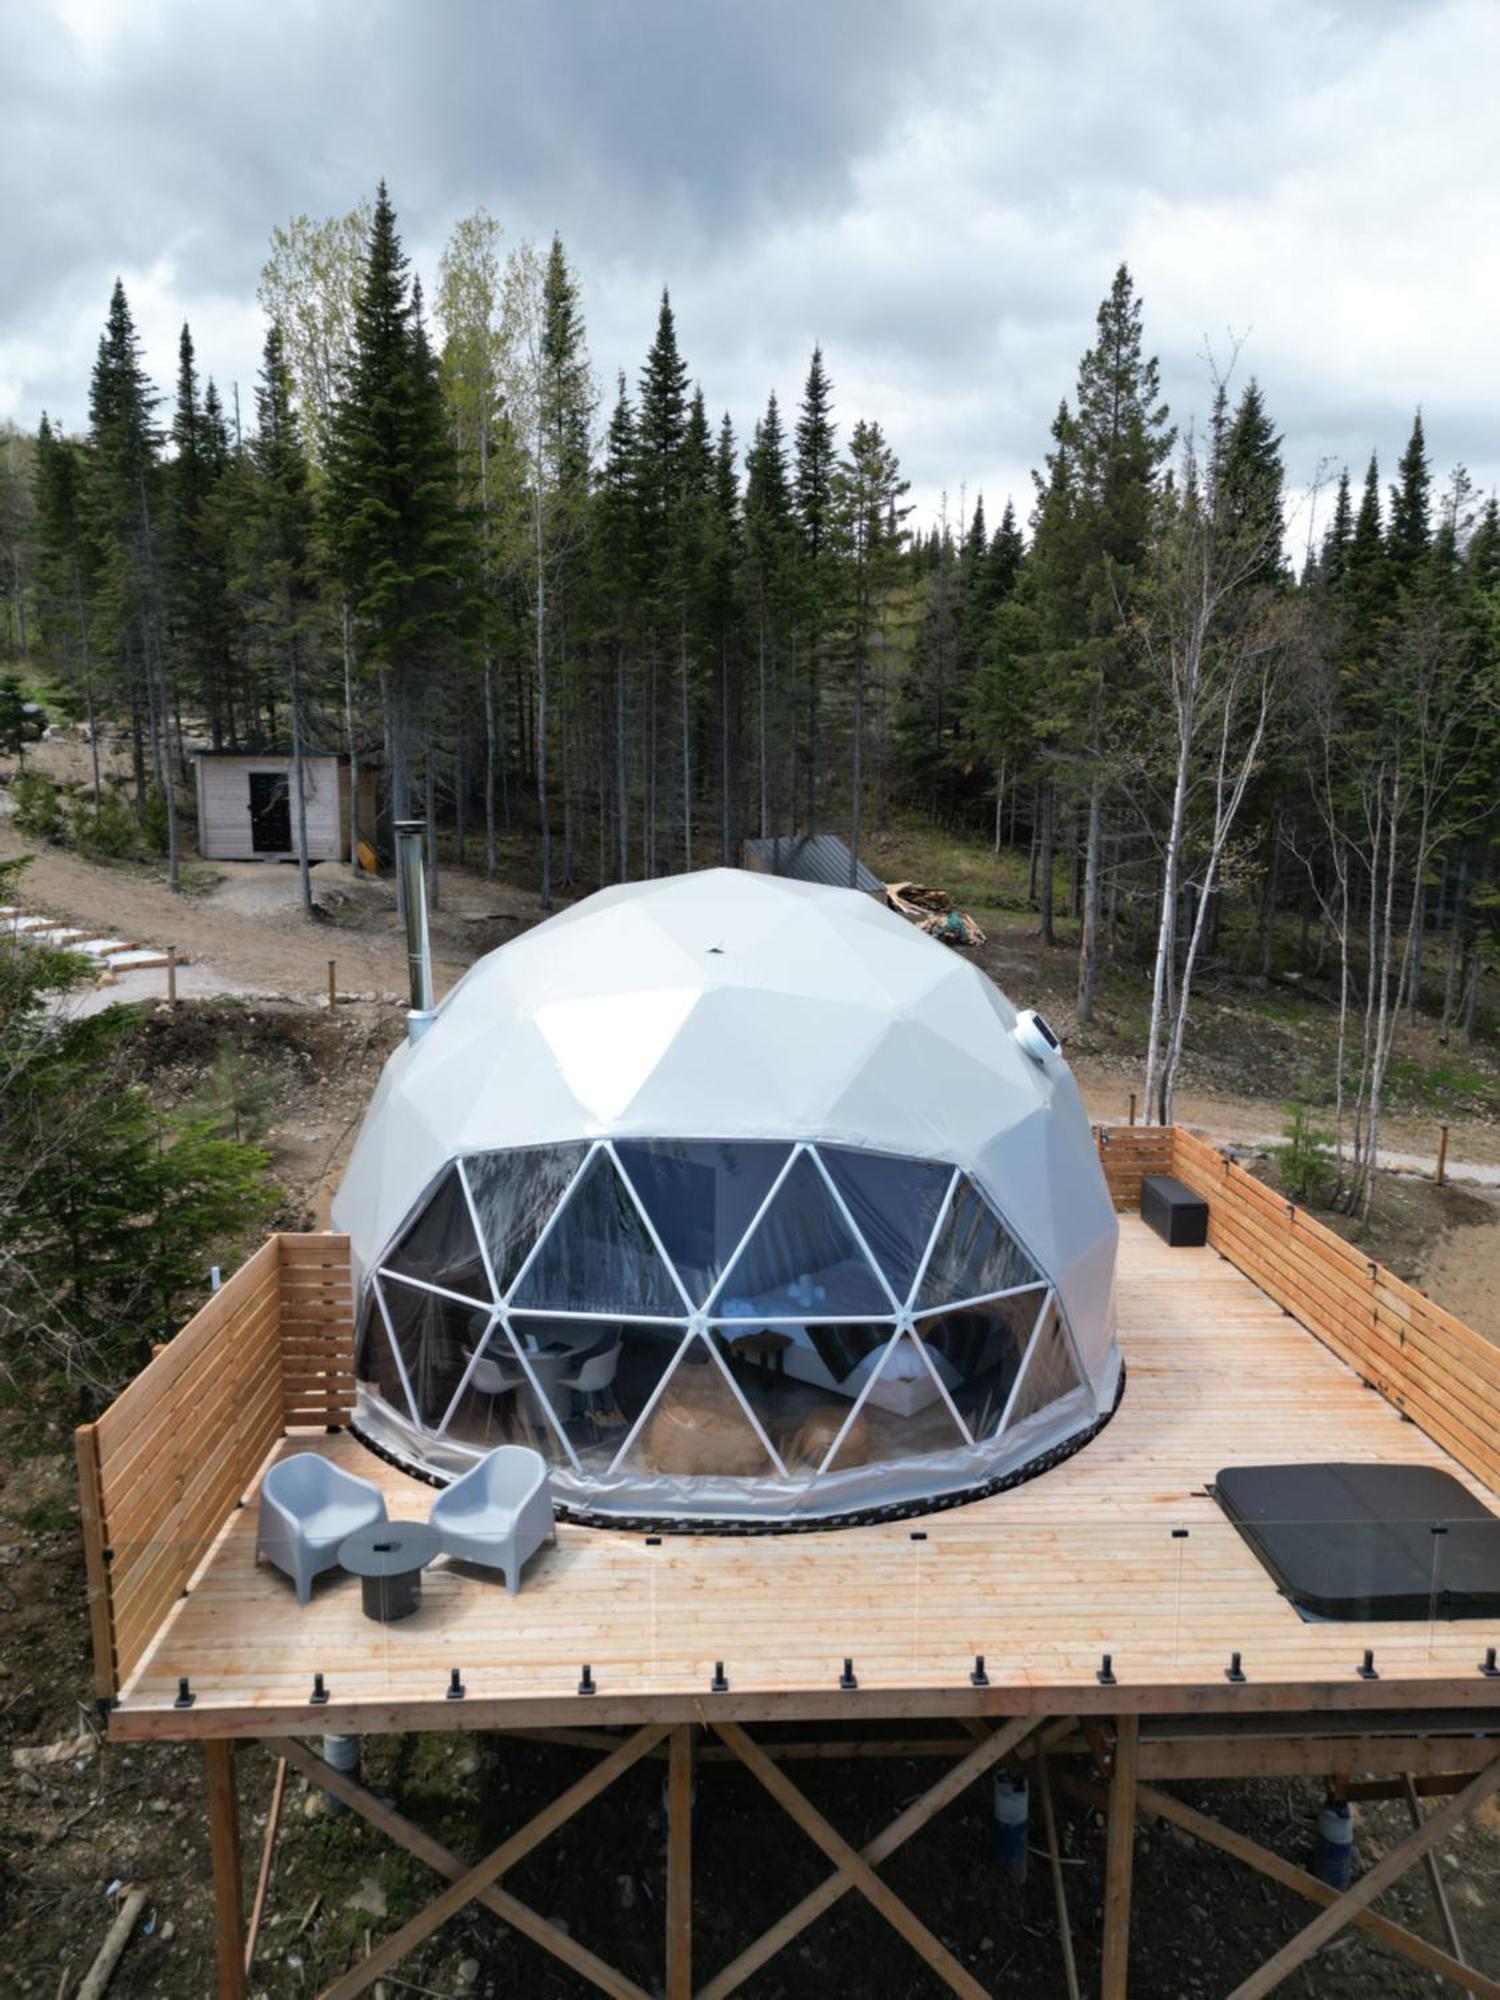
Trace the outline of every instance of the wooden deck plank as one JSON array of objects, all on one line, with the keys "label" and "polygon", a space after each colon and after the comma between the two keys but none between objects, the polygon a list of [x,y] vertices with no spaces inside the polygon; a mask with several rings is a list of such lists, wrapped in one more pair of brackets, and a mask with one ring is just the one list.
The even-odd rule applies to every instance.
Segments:
[{"label": "wooden deck plank", "polygon": [[[1119,1282],[1120,1337],[1130,1376],[1119,1414],[1093,1442],[1065,1464],[1014,1491],[915,1521],[789,1537],[667,1537],[651,1548],[643,1536],[567,1526],[532,1563],[518,1598],[480,1572],[434,1567],[417,1616],[389,1628],[364,1620],[355,1580],[332,1574],[299,1611],[285,1578],[254,1563],[254,1506],[234,1513],[190,1595],[172,1605],[112,1719],[118,1736],[246,1732],[322,1717],[332,1726],[469,1726],[507,1711],[530,1724],[577,1718],[577,1672],[588,1660],[601,1689],[589,1719],[628,1719],[629,1707],[695,1720],[716,1660],[726,1660],[734,1694],[711,1699],[712,1714],[817,1716],[841,1706],[891,1713],[1096,1711],[1146,1705],[1235,1713],[1294,1707],[1484,1706],[1494,1697],[1476,1662],[1500,1634],[1479,1623],[1303,1624],[1204,1489],[1225,1465],[1349,1456],[1443,1466],[1478,1494],[1487,1490],[1213,1249],[1169,1251],[1135,1217],[1123,1216]],[[425,1517],[433,1492],[342,1435],[284,1439],[281,1451],[317,1448],[380,1484],[395,1518]],[[835,1683],[845,1655],[854,1656],[861,1696],[839,1698]],[[305,1707],[313,1672],[322,1671],[333,1698],[326,1712]],[[464,1704],[444,1704],[448,1672],[458,1665],[471,1694]],[[1354,1674],[1366,1645],[1374,1645],[1381,1680],[1366,1684]],[[967,1687],[973,1653],[985,1653],[992,1688]],[[1120,1686],[1099,1689],[1093,1671],[1111,1651]],[[199,1699],[189,1712],[170,1709],[183,1673]],[[1237,1649],[1250,1681],[1230,1687],[1222,1670]]]}]

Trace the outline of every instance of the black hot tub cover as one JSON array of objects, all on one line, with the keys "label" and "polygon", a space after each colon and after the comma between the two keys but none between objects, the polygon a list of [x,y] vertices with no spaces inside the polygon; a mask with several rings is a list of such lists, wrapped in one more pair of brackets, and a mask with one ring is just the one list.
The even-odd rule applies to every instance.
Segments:
[{"label": "black hot tub cover", "polygon": [[1447,1619],[1500,1616],[1500,1520],[1451,1474],[1431,1466],[1408,1464],[1314,1463],[1233,1467],[1218,1472],[1215,1497],[1284,1594],[1304,1613],[1327,1619],[1351,1621]]}]

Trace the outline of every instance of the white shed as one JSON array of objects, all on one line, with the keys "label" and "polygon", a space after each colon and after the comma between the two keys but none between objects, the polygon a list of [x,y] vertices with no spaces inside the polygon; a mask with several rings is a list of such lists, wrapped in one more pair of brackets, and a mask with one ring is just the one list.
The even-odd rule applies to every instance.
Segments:
[{"label": "white shed", "polygon": [[[205,752],[196,759],[199,850],[205,860],[296,859],[298,854],[298,816],[295,808],[293,759],[287,755]],[[348,757],[340,755],[306,755],[303,759],[308,848],[310,860],[347,860],[350,782]],[[374,828],[373,772],[361,773],[360,827]]]}]

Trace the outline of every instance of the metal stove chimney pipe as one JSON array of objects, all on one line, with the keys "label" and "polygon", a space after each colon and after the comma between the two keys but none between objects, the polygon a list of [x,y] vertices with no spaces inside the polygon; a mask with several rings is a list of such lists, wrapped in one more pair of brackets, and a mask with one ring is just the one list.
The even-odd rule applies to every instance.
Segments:
[{"label": "metal stove chimney pipe", "polygon": [[408,1039],[411,1044],[420,1039],[435,1018],[425,884],[424,846],[426,827],[423,820],[409,820],[396,823],[397,860],[405,914],[411,1004],[408,1016]]}]

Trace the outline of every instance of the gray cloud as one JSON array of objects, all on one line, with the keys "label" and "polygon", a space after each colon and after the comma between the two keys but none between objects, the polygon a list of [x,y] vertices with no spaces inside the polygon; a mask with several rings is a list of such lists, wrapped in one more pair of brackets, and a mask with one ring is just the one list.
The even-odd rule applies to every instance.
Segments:
[{"label": "gray cloud", "polygon": [[1392,463],[1419,402],[1438,467],[1462,456],[1485,486],[1500,474],[1487,333],[1500,285],[1487,128],[1500,18],[1486,0],[1270,5],[954,0],[508,0],[508,5],[400,0],[53,1],[9,13],[7,123],[0,135],[0,415],[31,426],[43,405],[76,426],[112,278],[123,274],[159,380],[169,384],[177,325],[192,321],[203,367],[248,393],[261,340],[254,290],[270,227],[296,213],[344,211],[386,175],[415,261],[429,279],[452,221],[482,202],[517,240],[561,230],[582,274],[592,349],[607,390],[616,368],[639,369],[663,281],[671,284],[685,352],[715,411],[728,406],[743,437],[772,387],[794,403],[814,338],[824,342],[843,418],[879,416],[929,510],[943,487],[1029,504],[1029,473],[1091,333],[1094,308],[1122,256],[1135,270],[1175,413],[1206,407],[1205,340],[1261,377],[1298,484],[1324,460]]}]

